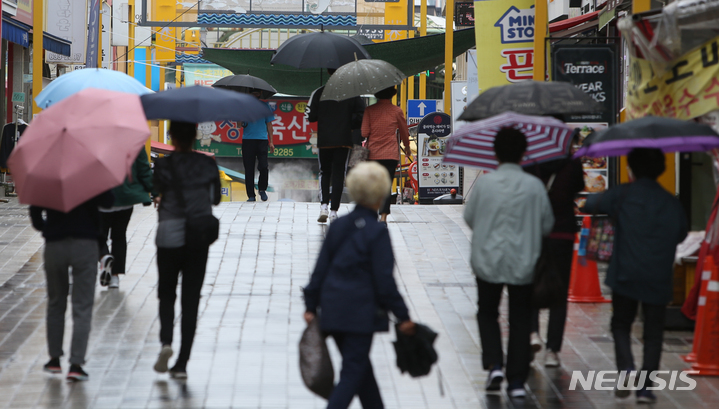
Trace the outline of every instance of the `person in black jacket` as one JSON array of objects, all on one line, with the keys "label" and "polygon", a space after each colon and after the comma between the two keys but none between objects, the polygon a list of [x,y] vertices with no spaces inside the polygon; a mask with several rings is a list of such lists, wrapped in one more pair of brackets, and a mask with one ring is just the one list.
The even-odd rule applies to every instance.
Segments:
[{"label": "person in black jacket", "polygon": [[[548,193],[555,221],[553,228],[548,238],[545,242],[554,258],[557,270],[561,275],[564,285],[564,294],[561,305],[550,309],[546,340],[545,367],[556,367],[560,365],[558,354],[561,349],[567,311],[567,298],[573,254],[573,245],[577,229],[577,223],[574,208],[574,200],[578,193],[584,190],[585,185],[581,160],[568,158],[549,162],[536,166],[529,166],[526,171],[540,178],[545,185],[549,187]],[[532,312],[532,321],[531,346],[534,353],[541,351],[542,343],[539,333],[539,310],[535,309]]]},{"label": "person in black jacket", "polygon": [[[329,217],[330,222],[336,220],[343,190],[349,155],[353,142],[352,130],[361,128],[363,114],[365,107],[363,100],[359,97],[341,101],[319,101],[324,90],[324,86],[314,91],[311,96],[305,112],[309,122],[317,122],[317,146],[319,150],[318,156],[320,168],[319,176],[321,209],[318,222],[325,223]],[[328,72],[331,76],[334,70],[328,68]]]},{"label": "person in black jacket", "polygon": [[[51,373],[62,373],[60,358],[63,354],[63,341],[69,282],[68,270],[72,268],[73,281],[72,290],[73,334],[69,361],[70,367],[66,379],[76,381],[88,380],[89,376],[83,369],[91,326],[99,248],[97,244],[100,236],[100,218],[98,206],[109,207],[113,205],[113,194],[108,191],[79,205],[67,213],[30,205],[30,215],[33,227],[41,232],[46,241],[44,253],[44,264],[46,276],[48,299],[47,303],[46,324],[48,350],[51,358],[44,367],[45,371]],[[43,211],[47,217],[43,218]]]},{"label": "person in black jacket", "polygon": [[182,294],[181,299],[182,315],[180,352],[173,368],[169,369],[171,378],[187,378],[186,367],[194,339],[200,296],[205,275],[209,247],[191,247],[185,244],[185,224],[188,216],[208,216],[212,214],[212,205],[219,204],[221,197],[219,171],[214,159],[203,154],[191,151],[196,132],[196,124],[174,121],[170,123],[169,133],[176,150],[171,156],[160,159],[155,163],[154,186],[161,196],[154,198],[159,205],[159,221],[156,239],[159,280],[158,287],[161,351],[153,369],[161,373],[168,372],[168,360],[173,355],[172,344],[175,313],[174,308],[179,274],[182,273]]},{"label": "person in black jacket", "polygon": [[350,173],[347,182],[350,195],[357,204],[352,212],[331,224],[321,250],[309,284],[304,289],[306,310],[304,317],[309,324],[318,314],[322,331],[332,335],[342,355],[342,367],[339,381],[328,400],[328,409],[347,408],[356,394],[365,409],[384,408],[374,376],[369,356],[374,331],[388,331],[388,311],[392,312],[400,322],[399,331],[410,335],[414,333],[415,325],[410,319],[407,308],[398,290],[393,276],[394,258],[387,226],[377,222],[377,212],[386,197],[386,192],[389,188],[389,178],[386,169],[374,162],[365,162],[354,167]]}]

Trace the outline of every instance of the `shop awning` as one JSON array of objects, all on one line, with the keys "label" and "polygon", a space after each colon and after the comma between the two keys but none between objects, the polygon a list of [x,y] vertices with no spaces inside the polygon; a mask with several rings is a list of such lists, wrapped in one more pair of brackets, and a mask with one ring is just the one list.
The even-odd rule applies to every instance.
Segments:
[{"label": "shop awning", "polygon": [[[4,16],[2,22],[2,38],[6,40],[26,48],[30,47],[30,34],[32,30],[31,26]],[[43,31],[43,48],[48,51],[67,56],[71,55],[71,41],[60,38]]]},{"label": "shop awning", "polygon": [[[600,11],[596,11],[589,13],[585,14],[575,17],[549,24],[549,33],[555,33],[561,31],[570,29],[597,19]],[[592,27],[597,24],[593,24]],[[586,27],[589,28],[589,25]]]},{"label": "shop awning", "polygon": [[48,51],[54,52],[54,53],[66,56],[71,56],[71,41],[63,39],[59,37],[53,35],[43,31],[43,48]]},{"label": "shop awning", "polygon": [[[233,49],[203,48],[203,58],[226,68],[236,74],[249,74],[263,79],[268,82],[280,92],[289,95],[309,95],[323,83],[327,81],[327,74],[318,69],[302,69],[281,65],[269,65],[271,60],[274,50],[243,50]],[[444,63],[444,48],[445,34],[438,34],[423,37],[389,42],[364,45],[367,52],[375,59],[381,59],[394,65],[406,75],[410,76],[433,68]],[[454,31],[453,56],[458,56],[474,46],[475,42],[474,28]]]},{"label": "shop awning", "polygon": [[2,22],[2,38],[13,43],[20,45],[25,48],[29,47],[29,31],[31,27],[23,23],[7,18],[3,17]]}]

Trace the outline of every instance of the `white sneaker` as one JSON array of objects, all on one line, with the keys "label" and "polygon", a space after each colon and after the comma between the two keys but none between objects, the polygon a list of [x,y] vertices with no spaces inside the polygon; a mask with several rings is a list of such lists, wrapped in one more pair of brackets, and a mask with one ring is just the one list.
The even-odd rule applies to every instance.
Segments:
[{"label": "white sneaker", "polygon": [[331,211],[329,217],[329,219],[330,223],[331,223],[338,219],[338,215],[336,211]]},{"label": "white sneaker", "polygon": [[535,356],[537,352],[541,351],[542,347],[543,347],[543,343],[537,332],[532,332],[530,335],[530,340],[531,350],[532,354],[530,362],[533,361]]},{"label": "white sneaker", "polygon": [[329,216],[329,212],[327,208],[325,207],[323,207],[317,220],[319,223],[323,223],[327,222],[328,216]]},{"label": "white sneaker", "polygon": [[119,288],[119,275],[112,275],[111,278],[108,288]]},{"label": "white sneaker", "polygon": [[526,391],[523,386],[522,388],[519,388],[508,390],[508,394],[511,399],[521,399],[526,398]]},{"label": "white sneaker", "polygon": [[109,253],[101,258],[100,263],[100,282],[101,286],[108,286],[111,280],[111,276],[112,266],[114,261],[114,257]]},{"label": "white sneaker", "polygon": [[549,350],[547,350],[545,357],[545,367],[559,367],[560,365],[560,360],[556,352]]},{"label": "white sneaker", "polygon": [[168,362],[173,353],[172,347],[168,345],[164,345],[161,350],[157,360],[154,366],[154,370],[159,373],[164,373],[168,371]]}]

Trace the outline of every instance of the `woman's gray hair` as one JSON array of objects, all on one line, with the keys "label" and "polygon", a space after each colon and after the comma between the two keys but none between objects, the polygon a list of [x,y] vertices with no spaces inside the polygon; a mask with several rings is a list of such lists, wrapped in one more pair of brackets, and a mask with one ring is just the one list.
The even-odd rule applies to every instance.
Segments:
[{"label": "woman's gray hair", "polygon": [[350,197],[358,204],[368,207],[372,207],[387,197],[389,193],[391,185],[387,169],[376,162],[372,161],[368,161],[359,164],[352,168],[347,177],[346,181]]}]

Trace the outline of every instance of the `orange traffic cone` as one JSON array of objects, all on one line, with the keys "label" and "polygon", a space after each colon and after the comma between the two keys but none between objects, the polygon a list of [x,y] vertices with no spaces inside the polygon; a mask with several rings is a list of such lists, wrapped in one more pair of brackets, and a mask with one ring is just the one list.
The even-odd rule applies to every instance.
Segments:
[{"label": "orange traffic cone", "polygon": [[681,358],[686,362],[696,362],[697,358],[698,345],[701,338],[701,333],[703,325],[704,311],[707,299],[707,286],[711,278],[713,270],[717,268],[711,255],[707,255],[704,260],[701,279],[700,290],[698,301],[697,313],[695,323],[695,328],[692,349],[690,353]]},{"label": "orange traffic cone", "polygon": [[[692,370],[693,374],[698,375],[719,376],[719,268],[713,265],[711,271],[711,279],[707,282],[706,289],[706,301],[703,310],[703,315],[701,324],[697,318],[697,325],[702,324],[699,333],[699,338],[696,356],[697,360],[692,366]],[[695,332],[695,339],[698,337]]]},{"label": "orange traffic cone", "polygon": [[578,252],[583,235],[585,241],[588,236],[591,225],[591,217],[584,217],[582,229],[575,240],[571,274],[568,297],[568,302],[585,303],[604,303],[611,302],[602,296],[599,280],[597,265],[595,261],[586,259],[583,254],[581,258]]}]

